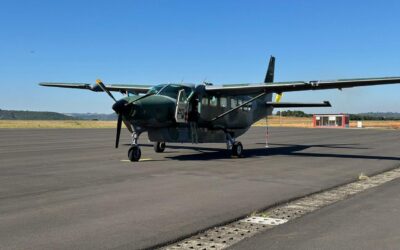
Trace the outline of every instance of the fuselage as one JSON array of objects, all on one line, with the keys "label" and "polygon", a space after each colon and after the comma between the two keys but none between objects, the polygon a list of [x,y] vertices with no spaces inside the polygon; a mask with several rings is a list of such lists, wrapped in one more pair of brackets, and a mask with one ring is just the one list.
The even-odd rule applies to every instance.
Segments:
[{"label": "fuselage", "polygon": [[[151,141],[179,142],[188,142],[192,141],[192,135],[190,126],[190,122],[196,122],[196,131],[198,138],[198,142],[226,142],[226,132],[231,133],[233,137],[238,137],[247,131],[252,124],[272,113],[272,107],[267,108],[266,102],[271,101],[273,94],[267,94],[262,98],[250,103],[219,119],[212,121],[213,118],[229,110],[234,109],[253,97],[245,95],[225,96],[211,96],[203,94],[201,89],[192,84],[164,84],[156,86],[149,90],[150,95],[137,101],[133,101],[141,97],[136,95],[124,97],[127,102],[133,102],[134,107],[126,119],[134,127],[138,127],[147,132]],[[189,121],[185,123],[178,123],[175,118],[175,114],[178,101],[178,94],[180,90],[183,94],[188,105],[188,109],[193,109],[194,100],[196,103],[196,111],[198,114],[196,121]]]}]

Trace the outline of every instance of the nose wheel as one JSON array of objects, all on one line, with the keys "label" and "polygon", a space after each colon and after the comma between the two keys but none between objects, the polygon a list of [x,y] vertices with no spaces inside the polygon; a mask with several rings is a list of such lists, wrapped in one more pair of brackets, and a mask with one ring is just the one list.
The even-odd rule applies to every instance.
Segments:
[{"label": "nose wheel", "polygon": [[164,142],[155,142],[154,145],[154,150],[156,153],[160,153],[164,152],[164,151],[166,147],[166,143]]},{"label": "nose wheel", "polygon": [[128,151],[128,157],[131,162],[136,162],[140,160],[141,156],[141,150],[139,146],[137,145],[132,145]]},{"label": "nose wheel", "polygon": [[133,127],[132,140],[132,144],[129,150],[128,151],[128,157],[131,162],[137,162],[140,160],[141,156],[141,150],[138,144],[138,140],[140,135],[143,131],[141,130],[137,127]]}]

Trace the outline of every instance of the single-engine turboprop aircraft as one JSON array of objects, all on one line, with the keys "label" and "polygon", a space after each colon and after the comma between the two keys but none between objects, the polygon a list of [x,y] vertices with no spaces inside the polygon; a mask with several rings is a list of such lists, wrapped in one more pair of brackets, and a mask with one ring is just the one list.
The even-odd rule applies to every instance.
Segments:
[{"label": "single-engine turboprop aircraft", "polygon": [[[106,85],[100,80],[96,80],[97,84],[92,85],[87,83],[40,83],[41,86],[84,89],[99,92],[106,92],[115,102],[112,108],[118,115],[115,147],[118,148],[122,121],[132,134],[132,144],[128,152],[129,161],[139,161],[141,152],[138,142],[140,134],[146,131],[150,141],[154,142],[154,152],[164,152],[167,142],[196,143],[226,143],[228,149],[235,156],[241,156],[243,151],[243,145],[235,139],[247,131],[252,124],[272,113],[273,108],[304,107],[331,107],[330,103],[326,101],[321,103],[294,103],[280,102],[282,92],[333,89],[339,89],[363,86],[400,83],[400,77],[369,78],[332,80],[328,81],[309,81],[273,82],[274,78],[275,58],[271,56],[265,78],[263,83],[252,84],[246,83],[217,86],[207,83],[197,85],[172,83],[156,85],[128,85],[114,84]],[[110,92],[116,91],[127,95],[118,101]],[[276,94],[276,101],[272,102],[273,94]]]}]

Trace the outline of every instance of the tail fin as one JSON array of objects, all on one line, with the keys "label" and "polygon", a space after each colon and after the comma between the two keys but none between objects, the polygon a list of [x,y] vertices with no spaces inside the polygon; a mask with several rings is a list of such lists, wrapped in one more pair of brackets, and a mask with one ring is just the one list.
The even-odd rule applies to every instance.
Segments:
[{"label": "tail fin", "polygon": [[275,61],[275,57],[273,56],[271,56],[270,59],[267,72],[266,71],[266,75],[265,78],[264,83],[272,83],[274,80],[274,75]]}]

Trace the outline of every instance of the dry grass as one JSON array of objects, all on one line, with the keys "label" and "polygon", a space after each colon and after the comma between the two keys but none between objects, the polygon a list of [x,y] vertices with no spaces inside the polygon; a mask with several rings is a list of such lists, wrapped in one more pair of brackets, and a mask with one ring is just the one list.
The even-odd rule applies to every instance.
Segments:
[{"label": "dry grass", "polygon": [[[300,117],[282,117],[282,118],[278,116],[269,116],[268,119],[268,125],[272,127],[280,127],[278,126],[287,127],[292,127],[311,128],[312,126],[312,118]],[[265,126],[266,124],[266,119],[262,119],[255,124],[255,126]]]},{"label": "dry grass", "polygon": [[[363,126],[369,128],[385,128],[396,129],[400,129],[400,121],[363,121]],[[350,127],[356,127],[357,125],[357,121],[351,121],[350,123]]]},{"label": "dry grass", "polygon": [[[116,128],[116,121],[94,121],[72,120],[63,121],[45,120],[0,120],[0,128],[8,128],[17,129],[22,128],[69,128]],[[312,128],[312,118],[288,117],[270,116],[268,119],[268,125],[274,127],[289,127]],[[400,129],[400,121],[363,121],[363,126],[367,128]],[[255,126],[266,126],[265,118],[255,124]],[[357,122],[355,121],[350,121],[350,127],[356,128]]]},{"label": "dry grass", "polygon": [[[268,125],[274,127],[280,127],[278,126],[287,127],[295,127],[308,128],[312,128],[313,124],[312,122],[312,118],[302,117],[284,117],[280,118],[279,116],[268,116]],[[363,127],[368,128],[372,128],[393,129],[400,129],[400,121],[363,121]],[[255,124],[255,126],[265,126],[266,124],[265,118]],[[350,121],[350,128],[357,128],[357,121]]]},{"label": "dry grass", "polygon": [[71,120],[15,120],[0,120],[0,128],[10,128],[14,129],[25,128],[116,128],[116,121],[93,121]]}]

